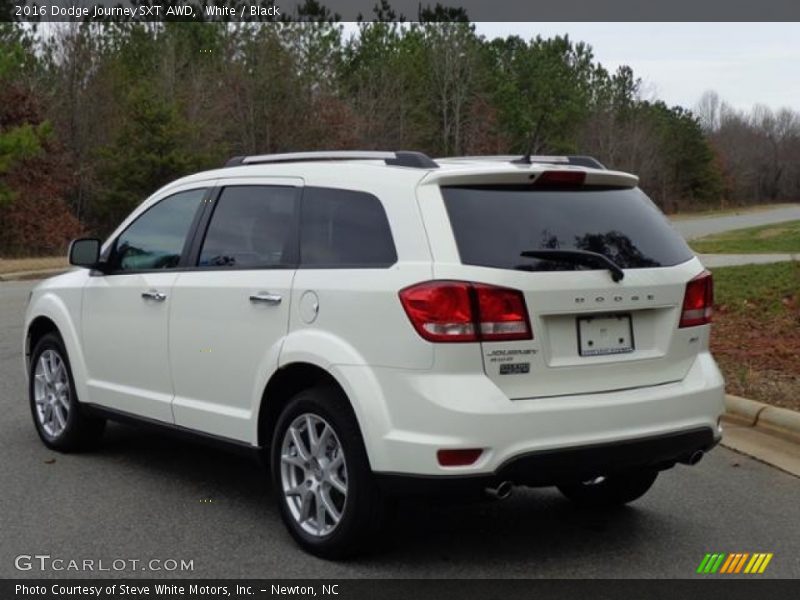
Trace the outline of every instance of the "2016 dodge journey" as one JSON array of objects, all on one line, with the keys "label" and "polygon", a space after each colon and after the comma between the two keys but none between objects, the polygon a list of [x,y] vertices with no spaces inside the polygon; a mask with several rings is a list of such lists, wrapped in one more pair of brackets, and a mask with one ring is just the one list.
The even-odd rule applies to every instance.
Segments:
[{"label": "2016 dodge journey", "polygon": [[464,157],[435,160],[416,152],[320,152],[233,158],[223,169],[196,174],[167,185],[141,204],[106,241],[79,239],[70,246],[70,262],[78,268],[37,285],[27,307],[24,344],[31,410],[39,436],[48,447],[67,452],[96,444],[108,419],[141,422],[247,448],[268,457],[275,496],[288,529],[302,548],[333,559],[364,549],[384,520],[387,504],[399,494],[488,492],[503,497],[515,486],[557,486],[568,498],[584,505],[605,506],[631,502],[649,490],[660,471],[681,463],[692,464],[719,441],[724,384],[708,347],[713,297],[711,276],[629,174],[608,170],[590,157]]}]

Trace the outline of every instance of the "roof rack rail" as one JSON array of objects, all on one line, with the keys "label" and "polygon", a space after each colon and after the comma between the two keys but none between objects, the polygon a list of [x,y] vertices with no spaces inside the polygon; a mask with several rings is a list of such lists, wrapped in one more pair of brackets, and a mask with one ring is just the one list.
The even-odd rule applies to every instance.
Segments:
[{"label": "roof rack rail", "polygon": [[539,155],[524,156],[514,155],[491,155],[489,156],[462,156],[442,158],[437,160],[489,160],[503,162],[510,162],[518,164],[530,164],[535,163],[572,165],[600,169],[606,169],[605,165],[593,157],[584,155],[545,156]]},{"label": "roof rack rail", "polygon": [[226,162],[225,167],[261,164],[322,161],[365,160],[384,160],[386,165],[428,169],[440,167],[437,163],[422,152],[404,151],[315,151],[313,152],[303,152],[246,156],[235,156]]}]

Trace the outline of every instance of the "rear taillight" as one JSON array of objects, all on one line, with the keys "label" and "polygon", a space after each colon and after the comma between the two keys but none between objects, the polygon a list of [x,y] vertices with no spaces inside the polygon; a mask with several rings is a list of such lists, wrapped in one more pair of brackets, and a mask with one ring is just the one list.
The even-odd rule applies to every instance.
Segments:
[{"label": "rear taillight", "polygon": [[520,291],[511,289],[480,284],[471,284],[477,296],[477,302],[479,314],[478,322],[481,340],[486,341],[517,340],[532,338],[525,301],[523,295]]},{"label": "rear taillight", "polygon": [[686,287],[679,327],[683,328],[704,325],[710,323],[712,319],[713,305],[713,284],[712,273],[705,271],[688,282]]},{"label": "rear taillight", "polygon": [[524,340],[533,338],[524,298],[520,291],[507,288],[460,281],[431,281],[418,284],[401,290],[399,294],[403,306],[417,332],[425,339],[434,342],[459,342]]}]

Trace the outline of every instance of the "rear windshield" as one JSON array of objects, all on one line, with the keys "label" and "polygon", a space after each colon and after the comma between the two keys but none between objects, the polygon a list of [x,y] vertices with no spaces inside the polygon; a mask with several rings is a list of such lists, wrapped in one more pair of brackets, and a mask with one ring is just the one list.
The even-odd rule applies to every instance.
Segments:
[{"label": "rear windshield", "polygon": [[441,187],[462,263],[496,268],[541,271],[586,269],[584,264],[521,257],[521,252],[545,249],[582,250],[603,254],[623,268],[646,268],[677,265],[688,260],[694,255],[685,242],[650,199],[640,189],[533,190],[529,187],[489,186]]}]

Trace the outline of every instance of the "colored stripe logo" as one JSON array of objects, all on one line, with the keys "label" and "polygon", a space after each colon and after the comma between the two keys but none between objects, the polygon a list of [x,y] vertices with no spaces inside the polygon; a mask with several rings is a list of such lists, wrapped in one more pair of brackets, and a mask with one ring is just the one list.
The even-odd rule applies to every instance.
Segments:
[{"label": "colored stripe logo", "polygon": [[696,573],[701,574],[759,574],[764,573],[773,556],[773,553],[706,553],[700,564],[697,568]]}]

